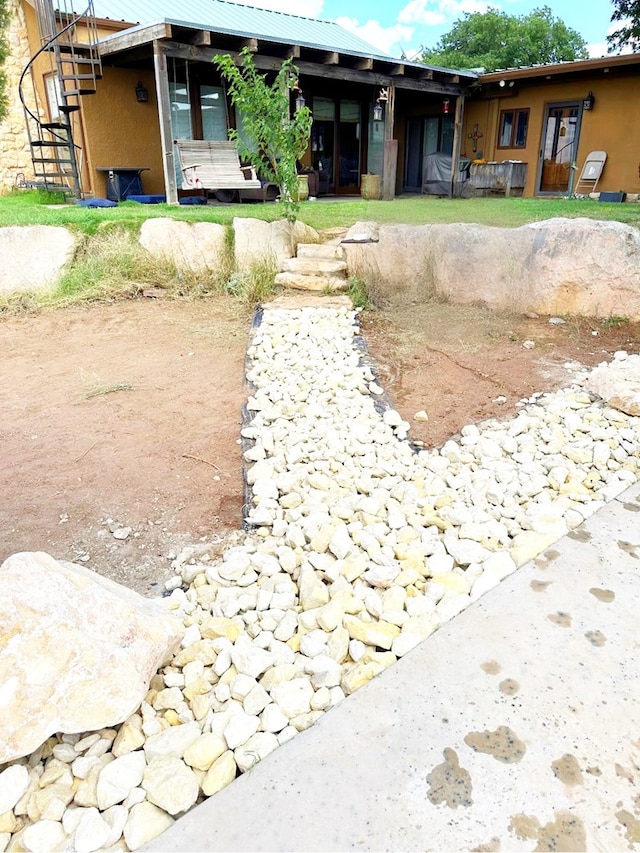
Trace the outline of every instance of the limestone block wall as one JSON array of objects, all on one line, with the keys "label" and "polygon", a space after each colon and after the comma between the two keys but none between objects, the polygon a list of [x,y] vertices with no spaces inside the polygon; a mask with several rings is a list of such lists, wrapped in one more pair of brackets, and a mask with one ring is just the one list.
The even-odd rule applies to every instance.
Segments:
[{"label": "limestone block wall", "polygon": [[[8,108],[7,116],[0,124],[0,193],[5,193],[16,185],[17,175],[22,174],[29,179],[33,173],[23,110],[18,95],[18,85],[20,76],[30,57],[30,50],[24,13],[20,0],[8,0],[9,25],[5,35],[9,48],[9,54],[4,66],[7,82]],[[28,96],[32,96],[31,87],[27,87]]]}]

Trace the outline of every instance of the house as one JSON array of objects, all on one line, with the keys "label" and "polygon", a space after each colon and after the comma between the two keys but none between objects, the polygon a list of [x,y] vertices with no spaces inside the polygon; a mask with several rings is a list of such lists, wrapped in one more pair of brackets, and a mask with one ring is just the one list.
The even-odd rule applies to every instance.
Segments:
[{"label": "house", "polygon": [[303,165],[317,173],[319,189],[340,195],[359,194],[363,173],[381,174],[386,199],[405,189],[421,189],[423,152],[459,150],[464,97],[478,77],[475,73],[435,68],[385,55],[336,24],[218,0],[83,0],[81,16],[67,0],[10,0],[13,27],[23,25],[17,43],[28,41],[30,58],[22,86],[29,136],[20,150],[29,154],[31,165],[7,155],[6,139],[0,171],[5,187],[15,181],[15,172],[49,184],[66,183],[76,195],[124,194],[133,187],[176,201],[182,184],[174,142],[176,138],[226,139],[229,126],[242,130],[242,116],[236,113],[212,59],[219,54],[237,55],[245,46],[252,52],[255,66],[266,73],[277,70],[285,59],[292,56],[299,73],[298,87],[314,117],[310,142]]},{"label": "house", "polygon": [[[604,151],[608,157],[595,191],[640,193],[640,53],[499,71],[479,76],[479,87],[466,103],[462,134],[462,153],[470,158],[491,161],[520,161],[527,166],[518,167],[525,175],[522,188],[524,196],[555,196],[588,191],[589,186],[576,187],[588,154],[594,151]],[[480,179],[483,172],[501,172],[492,165],[471,167]]]}]

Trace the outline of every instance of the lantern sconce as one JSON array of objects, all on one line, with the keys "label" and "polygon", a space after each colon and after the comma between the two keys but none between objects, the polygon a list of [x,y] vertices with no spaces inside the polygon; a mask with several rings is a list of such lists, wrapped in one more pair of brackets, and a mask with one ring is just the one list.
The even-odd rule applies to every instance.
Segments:
[{"label": "lantern sconce", "polygon": [[388,88],[381,88],[378,95],[373,108],[373,119],[377,122],[382,121],[383,117],[383,110],[382,103],[388,101]]},{"label": "lantern sconce", "polygon": [[595,101],[595,97],[592,91],[589,91],[588,95],[584,98],[583,103],[583,109],[589,111],[594,108]]},{"label": "lantern sconce", "polygon": [[135,87],[136,100],[141,103],[146,103],[149,99],[149,94],[147,89],[140,80]]},{"label": "lantern sconce", "polygon": [[442,102],[442,111],[444,115],[448,115],[450,111],[450,102],[449,98],[444,98]]},{"label": "lantern sconce", "polygon": [[301,89],[298,80],[296,80],[293,87],[293,91],[297,92],[297,96],[295,100],[295,111],[298,112],[305,107],[306,101],[304,97]]}]

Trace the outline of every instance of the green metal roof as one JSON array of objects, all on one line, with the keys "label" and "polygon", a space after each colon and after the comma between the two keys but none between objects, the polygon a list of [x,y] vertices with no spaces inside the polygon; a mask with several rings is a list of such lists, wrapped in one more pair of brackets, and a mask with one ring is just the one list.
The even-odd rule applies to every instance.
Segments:
[{"label": "green metal roof", "polygon": [[255,37],[266,40],[283,42],[302,46],[389,60],[391,57],[335,23],[219,0],[115,0],[94,0],[94,10],[97,17],[144,25],[164,20],[175,25],[198,28],[244,37]]}]

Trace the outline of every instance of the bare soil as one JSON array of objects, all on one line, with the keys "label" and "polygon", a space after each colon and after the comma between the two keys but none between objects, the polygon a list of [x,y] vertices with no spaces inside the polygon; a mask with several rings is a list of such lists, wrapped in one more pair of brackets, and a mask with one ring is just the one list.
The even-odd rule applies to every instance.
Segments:
[{"label": "bare soil", "polygon": [[[229,297],[192,301],[146,299],[0,318],[0,447],[0,561],[20,550],[44,550],[57,558],[79,562],[146,595],[158,595],[171,572],[170,563],[185,545],[222,539],[242,525],[242,472],[239,433],[245,397],[244,361],[253,313]],[[362,330],[386,390],[402,415],[412,423],[412,437],[428,446],[440,445],[467,423],[513,414],[518,399],[569,383],[571,375],[566,363],[597,364],[619,349],[638,351],[640,324],[610,325],[597,320],[572,320],[557,326],[545,319],[496,315],[479,308],[464,308],[434,302],[361,314]],[[428,413],[428,421],[413,420],[421,409]]]}]

